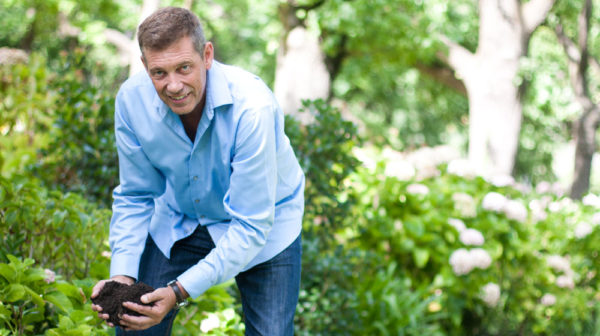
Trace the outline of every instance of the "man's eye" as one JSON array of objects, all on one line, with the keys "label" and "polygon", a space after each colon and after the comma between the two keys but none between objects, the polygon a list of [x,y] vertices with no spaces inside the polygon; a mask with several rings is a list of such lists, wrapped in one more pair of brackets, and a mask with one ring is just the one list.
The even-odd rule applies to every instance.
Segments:
[{"label": "man's eye", "polygon": [[163,71],[155,71],[154,73],[153,71],[153,76],[156,77],[161,77],[165,74],[164,73]]},{"label": "man's eye", "polygon": [[190,65],[183,65],[181,68],[182,71],[189,71],[191,69]]}]

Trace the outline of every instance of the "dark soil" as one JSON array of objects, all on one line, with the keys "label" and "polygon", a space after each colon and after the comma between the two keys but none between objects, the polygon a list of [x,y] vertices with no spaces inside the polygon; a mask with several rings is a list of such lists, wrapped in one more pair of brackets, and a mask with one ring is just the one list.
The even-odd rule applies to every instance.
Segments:
[{"label": "dark soil", "polygon": [[98,296],[92,300],[93,303],[102,307],[102,312],[109,314],[109,318],[107,321],[112,323],[116,326],[121,326],[119,316],[123,314],[126,314],[134,316],[140,316],[140,314],[127,308],[122,305],[123,302],[133,302],[141,305],[152,306],[154,303],[146,304],[141,303],[141,296],[147,293],[154,291],[152,287],[144,283],[140,282],[130,285],[114,281],[110,281],[105,283]]}]

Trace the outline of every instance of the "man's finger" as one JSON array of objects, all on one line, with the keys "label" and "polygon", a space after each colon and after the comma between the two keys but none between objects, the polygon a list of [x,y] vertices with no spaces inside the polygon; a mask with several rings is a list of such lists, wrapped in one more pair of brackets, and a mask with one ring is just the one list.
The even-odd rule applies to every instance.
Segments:
[{"label": "man's finger", "polygon": [[132,330],[137,330],[146,329],[151,326],[154,325],[153,320],[145,316],[135,316],[124,314],[120,316],[120,324],[125,327]]},{"label": "man's finger", "polygon": [[157,301],[163,298],[159,291],[160,291],[160,288],[152,292],[142,295],[141,299],[140,299],[142,303],[147,304]]},{"label": "man's finger", "polygon": [[93,288],[91,296],[92,299],[98,296],[98,295],[102,289],[104,285],[105,281],[103,280],[102,280],[98,282]]},{"label": "man's finger", "polygon": [[125,302],[124,301],[123,306],[129,309],[141,314],[145,316],[149,316],[152,315],[153,309],[152,311],[152,307],[141,305],[131,302]]}]

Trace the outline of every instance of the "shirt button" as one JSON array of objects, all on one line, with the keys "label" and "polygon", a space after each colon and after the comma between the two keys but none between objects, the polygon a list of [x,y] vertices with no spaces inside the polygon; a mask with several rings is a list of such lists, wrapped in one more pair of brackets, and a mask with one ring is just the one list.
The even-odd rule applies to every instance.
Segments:
[{"label": "shirt button", "polygon": [[205,218],[205,215],[201,215],[200,218],[203,219]]},{"label": "shirt button", "polygon": [[199,203],[199,199],[195,199],[194,203],[195,201],[195,203]]},{"label": "shirt button", "polygon": [[196,181],[198,180],[198,176],[193,176],[193,180]]}]

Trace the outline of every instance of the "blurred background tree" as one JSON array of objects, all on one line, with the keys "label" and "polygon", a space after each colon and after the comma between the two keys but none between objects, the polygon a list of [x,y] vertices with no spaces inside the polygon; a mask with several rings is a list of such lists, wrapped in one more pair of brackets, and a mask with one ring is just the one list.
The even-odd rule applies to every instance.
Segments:
[{"label": "blurred background tree", "polygon": [[[446,334],[499,334],[525,330],[537,335],[545,330],[594,330],[597,310],[585,300],[599,289],[595,276],[576,279],[587,287],[577,288],[577,300],[554,309],[538,306],[542,289],[551,291],[554,275],[539,266],[544,253],[573,253],[574,267],[593,275],[596,259],[590,252],[599,236],[593,233],[583,249],[571,231],[578,220],[592,221],[593,208],[572,208],[562,199],[551,218],[526,226],[477,208],[477,215],[464,221],[485,234],[495,265],[474,278],[455,276],[447,262],[452,250],[460,247],[459,236],[446,222],[459,215],[454,204],[455,192],[464,192],[481,201],[490,189],[527,202],[531,198],[518,190],[495,186],[480,178],[472,179],[454,176],[450,165],[440,170],[403,171],[412,153],[428,153],[427,148],[446,144],[461,156],[476,159],[472,166],[512,176],[529,188],[558,181],[576,199],[600,189],[595,159],[600,93],[600,43],[600,0],[461,0],[449,1],[437,0],[100,0],[95,2],[68,0],[0,0],[0,175],[0,219],[7,244],[2,263],[12,253],[58,267],[66,277],[102,276],[109,258],[93,259],[94,253],[106,252],[106,244],[86,244],[94,247],[75,273],[65,272],[69,258],[58,257],[68,243],[56,248],[44,239],[44,253],[33,253],[37,227],[47,225],[62,236],[65,217],[74,226],[89,225],[88,209],[111,207],[111,191],[119,182],[112,130],[114,97],[121,83],[141,66],[135,36],[137,24],[156,7],[171,5],[188,7],[202,19],[207,37],[215,44],[217,60],[242,67],[259,75],[273,88],[287,115],[286,128],[307,176],[303,278],[297,334]],[[505,304],[493,311],[480,301],[480,286],[499,279]],[[228,327],[239,323],[239,316],[219,310],[231,305],[230,288],[215,291],[220,305],[207,308]],[[191,331],[207,316],[202,301],[184,317]],[[367,163],[359,150],[393,154],[384,162]],[[107,228],[94,225],[70,234],[80,242],[89,228],[106,234]],[[411,182],[422,182],[421,194],[408,192]],[[408,175],[409,182],[388,175]],[[21,207],[28,209],[29,216],[18,215]],[[374,273],[372,280],[360,275]],[[63,213],[62,205],[74,208]]]}]

